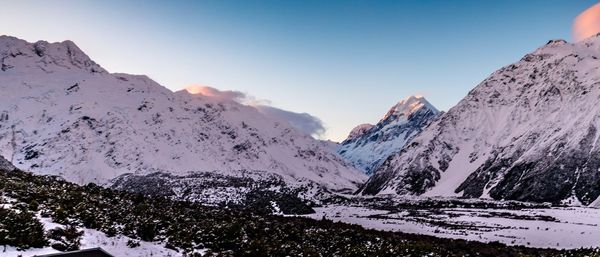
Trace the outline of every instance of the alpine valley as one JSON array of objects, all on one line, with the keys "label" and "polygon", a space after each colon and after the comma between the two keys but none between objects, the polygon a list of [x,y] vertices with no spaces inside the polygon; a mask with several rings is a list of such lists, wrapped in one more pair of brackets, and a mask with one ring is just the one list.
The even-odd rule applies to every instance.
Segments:
[{"label": "alpine valley", "polygon": [[272,114],[277,109],[258,107],[232,99],[202,93],[201,87],[173,92],[144,76],[109,72],[93,61],[71,41],[52,43],[41,41],[33,43],[9,36],[0,36],[0,234],[1,256],[28,256],[97,247],[120,256],[600,256],[600,197],[600,145],[600,108],[596,103],[600,98],[600,36],[574,43],[554,39],[517,62],[494,72],[448,112],[441,112],[421,96],[410,96],[394,105],[376,124],[359,124],[342,143],[317,140],[290,121]]}]

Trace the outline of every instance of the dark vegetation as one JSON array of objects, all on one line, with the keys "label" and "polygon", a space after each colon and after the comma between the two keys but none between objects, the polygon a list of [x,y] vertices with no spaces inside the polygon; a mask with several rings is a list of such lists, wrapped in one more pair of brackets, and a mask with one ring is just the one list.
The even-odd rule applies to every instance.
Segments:
[{"label": "dark vegetation", "polygon": [[436,210],[444,208],[467,208],[490,209],[499,209],[514,210],[529,209],[533,208],[538,209],[549,208],[553,206],[549,203],[540,203],[509,201],[497,201],[481,199],[463,198],[438,198],[434,199],[430,198],[401,198],[385,196],[374,196],[366,198],[354,198],[335,195],[322,201],[322,204],[331,204],[368,207],[372,209],[384,210],[394,212],[410,210]]},{"label": "dark vegetation", "polygon": [[[299,217],[282,217],[241,209],[203,206],[196,203],[177,201],[164,197],[148,197],[138,194],[106,189],[92,184],[81,186],[66,182],[56,177],[39,176],[19,171],[0,171],[0,191],[4,199],[11,202],[9,207],[0,209],[0,244],[20,247],[24,249],[52,244],[54,248],[63,250],[76,249],[82,227],[103,231],[108,236],[125,235],[134,239],[127,244],[131,247],[139,247],[139,241],[160,241],[168,247],[179,251],[186,256],[193,256],[196,249],[210,248],[208,256],[600,256],[593,250],[559,251],[506,246],[498,243],[482,243],[438,238],[426,236],[368,230],[359,226],[333,222],[328,220],[315,220]],[[49,217],[56,223],[64,224],[64,227],[44,233],[41,225],[33,213],[39,213],[44,217]]]},{"label": "dark vegetation", "polygon": [[[309,189],[305,187],[289,188],[281,177],[274,175],[264,176],[265,172],[247,171],[239,171],[246,176],[237,177],[219,174],[212,172],[198,172],[184,176],[180,176],[159,172],[146,175],[137,175],[129,174],[123,175],[114,180],[112,188],[121,191],[126,191],[151,196],[163,196],[178,200],[183,200],[197,202],[207,205],[216,205],[224,208],[247,209],[264,214],[269,214],[278,211],[284,214],[310,214],[315,212],[311,207],[312,203],[298,197],[302,192]],[[221,202],[205,202],[200,196],[206,191],[223,191],[223,187],[235,192],[230,192],[227,197],[223,195]],[[174,191],[180,191],[179,196]],[[273,207],[277,206],[278,210]]]}]

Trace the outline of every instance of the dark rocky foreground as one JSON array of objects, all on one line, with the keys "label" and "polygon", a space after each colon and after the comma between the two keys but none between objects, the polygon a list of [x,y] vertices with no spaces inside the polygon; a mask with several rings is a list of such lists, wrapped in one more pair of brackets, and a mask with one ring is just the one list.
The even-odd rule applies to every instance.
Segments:
[{"label": "dark rocky foreground", "polygon": [[[0,244],[15,246],[24,249],[49,245],[57,249],[77,249],[77,232],[84,227],[99,230],[110,236],[123,235],[133,238],[130,246],[135,247],[140,240],[162,242],[169,248],[176,249],[186,256],[192,256],[195,249],[209,248],[208,256],[600,256],[595,250],[587,249],[567,251],[513,247],[497,243],[484,243],[455,240],[416,235],[368,230],[358,226],[324,220],[315,220],[298,217],[285,217],[259,213],[246,209],[207,207],[196,203],[172,200],[166,197],[148,197],[138,194],[112,190],[93,185],[80,186],[66,182],[56,177],[39,176],[16,170],[1,170],[0,175],[0,191],[4,197],[2,201],[11,201],[11,207],[2,209],[0,217]],[[44,232],[40,223],[35,216],[35,212],[65,226],[63,231]],[[59,242],[55,239],[67,234],[75,235],[71,241]]]}]

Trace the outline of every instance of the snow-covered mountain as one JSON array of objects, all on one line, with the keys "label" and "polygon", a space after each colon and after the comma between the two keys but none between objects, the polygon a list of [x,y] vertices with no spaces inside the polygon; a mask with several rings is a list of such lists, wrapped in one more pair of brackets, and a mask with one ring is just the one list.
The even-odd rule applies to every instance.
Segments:
[{"label": "snow-covered mountain", "polygon": [[307,134],[297,132],[287,121],[263,115],[255,108],[232,101],[183,91],[172,92],[145,76],[109,73],[93,61],[72,42],[50,43],[43,41],[33,43],[7,36],[0,36],[0,153],[19,168],[41,174],[59,175],[70,181],[82,184],[90,182],[106,185],[115,178],[124,174],[144,175],[158,172],[178,176],[187,176],[196,172],[217,173],[221,176],[242,176],[246,173],[276,175],[288,183],[314,183],[331,190],[356,189],[358,184],[365,181],[367,177]]},{"label": "snow-covered mountain", "polygon": [[338,152],[344,157],[353,163],[358,167],[364,170],[366,174],[370,175],[392,154],[399,151],[406,144],[439,114],[439,111],[423,97],[419,96],[411,96],[402,100],[392,107],[387,113],[376,125],[366,124],[359,125],[352,130],[347,139],[342,142]]},{"label": "snow-covered mountain", "polygon": [[429,126],[398,154],[385,161],[361,190],[361,194],[404,194],[478,197],[515,200],[581,203],[587,205],[597,200],[600,192],[600,146],[597,142],[600,135],[600,105],[597,104],[600,98],[600,37],[595,37],[574,44],[561,40],[553,40],[518,61],[495,72],[475,88],[461,101]]}]

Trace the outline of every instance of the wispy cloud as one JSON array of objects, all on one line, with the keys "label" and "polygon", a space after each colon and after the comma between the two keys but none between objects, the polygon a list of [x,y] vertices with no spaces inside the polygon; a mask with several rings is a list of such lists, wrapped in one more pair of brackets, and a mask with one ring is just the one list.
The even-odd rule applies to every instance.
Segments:
[{"label": "wispy cloud", "polygon": [[262,105],[258,105],[253,107],[257,108],[261,113],[262,113],[268,116],[275,117],[288,121],[293,127],[302,132],[306,134],[318,137],[321,137],[326,131],[322,121],[318,118],[314,116],[307,113],[298,113],[285,110],[270,106]]},{"label": "wispy cloud", "polygon": [[243,92],[231,90],[221,90],[207,86],[194,85],[186,87],[186,89],[190,94],[201,94],[207,96],[216,98],[225,101],[233,101],[256,108],[262,114],[273,118],[286,121],[297,130],[308,135],[319,137],[323,136],[326,131],[326,129],[323,123],[319,118],[307,113],[299,113],[285,110],[271,106],[271,102],[267,100],[258,99]]},{"label": "wispy cloud", "polygon": [[212,87],[196,85],[192,85],[185,88],[191,94],[200,94],[211,97],[217,98],[221,100],[229,100],[239,102],[243,102],[248,98],[246,94],[238,91],[226,90],[222,91]]}]

